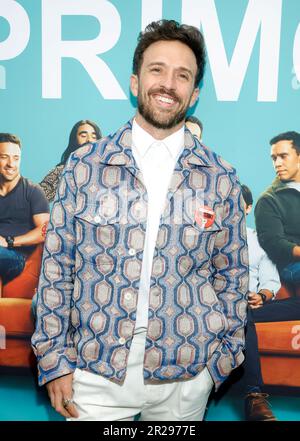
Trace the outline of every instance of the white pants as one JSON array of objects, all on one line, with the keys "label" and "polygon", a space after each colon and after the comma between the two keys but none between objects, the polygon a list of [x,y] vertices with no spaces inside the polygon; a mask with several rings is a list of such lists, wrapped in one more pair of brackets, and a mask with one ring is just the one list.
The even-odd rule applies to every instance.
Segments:
[{"label": "white pants", "polygon": [[128,359],[126,378],[122,385],[117,384],[101,376],[84,370],[76,369],[74,373],[73,384],[73,399],[79,414],[79,418],[69,418],[70,421],[132,421],[136,415],[140,414],[139,420],[144,421],[199,421],[203,419],[209,395],[213,386],[213,381],[207,368],[195,377],[189,380],[173,382],[164,382],[157,384],[145,384],[143,377],[143,362],[145,346],[145,333],[134,336]]}]

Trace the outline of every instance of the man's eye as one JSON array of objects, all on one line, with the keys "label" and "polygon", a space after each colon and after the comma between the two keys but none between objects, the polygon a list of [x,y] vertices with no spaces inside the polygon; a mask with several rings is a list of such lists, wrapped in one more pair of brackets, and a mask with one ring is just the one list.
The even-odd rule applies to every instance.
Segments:
[{"label": "man's eye", "polygon": [[181,79],[188,80],[189,78],[187,74],[185,74],[181,73],[180,75],[179,73],[179,76]]}]

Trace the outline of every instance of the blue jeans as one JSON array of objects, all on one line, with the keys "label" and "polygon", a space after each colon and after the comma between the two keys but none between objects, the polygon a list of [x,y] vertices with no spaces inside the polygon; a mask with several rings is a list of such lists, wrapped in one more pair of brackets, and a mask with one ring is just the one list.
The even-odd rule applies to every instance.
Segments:
[{"label": "blue jeans", "polygon": [[283,269],[280,274],[280,277],[282,281],[288,284],[295,285],[300,285],[300,261],[296,262],[294,262],[288,265],[284,268]]},{"label": "blue jeans", "polygon": [[3,284],[5,284],[12,280],[16,277],[23,271],[25,264],[25,258],[22,253],[19,252],[14,249],[10,249],[0,246],[0,277],[2,280]]}]

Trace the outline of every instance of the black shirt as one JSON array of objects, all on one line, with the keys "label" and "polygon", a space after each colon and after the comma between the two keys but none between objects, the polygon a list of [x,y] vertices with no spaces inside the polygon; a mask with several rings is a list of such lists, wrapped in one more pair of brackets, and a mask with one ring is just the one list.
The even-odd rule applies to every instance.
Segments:
[{"label": "black shirt", "polygon": [[[0,196],[0,235],[4,237],[11,235],[12,236],[19,236],[27,233],[35,227],[33,220],[33,215],[44,213],[49,213],[49,205],[41,188],[37,185],[25,178],[21,177],[18,183],[11,192],[4,196]],[[16,250],[27,254],[32,252],[35,246],[27,246],[25,247],[16,247]]]}]

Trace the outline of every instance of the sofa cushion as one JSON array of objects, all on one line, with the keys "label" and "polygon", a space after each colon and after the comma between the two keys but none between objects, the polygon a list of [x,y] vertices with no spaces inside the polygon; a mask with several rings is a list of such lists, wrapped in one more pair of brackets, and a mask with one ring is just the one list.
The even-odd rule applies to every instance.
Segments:
[{"label": "sofa cushion", "polygon": [[6,337],[11,337],[30,338],[33,333],[34,329],[33,320],[31,314],[31,300],[27,299],[5,298],[0,298],[0,324],[5,331]]},{"label": "sofa cushion", "polygon": [[271,322],[265,323],[256,323],[259,351],[262,353],[287,354],[300,357],[300,320],[296,321]]},{"label": "sofa cushion", "polygon": [[0,350],[0,367],[26,368],[31,368],[31,369],[36,367],[36,359],[33,352],[31,347],[30,340],[28,339],[12,338],[8,338],[6,348],[5,350]]}]

